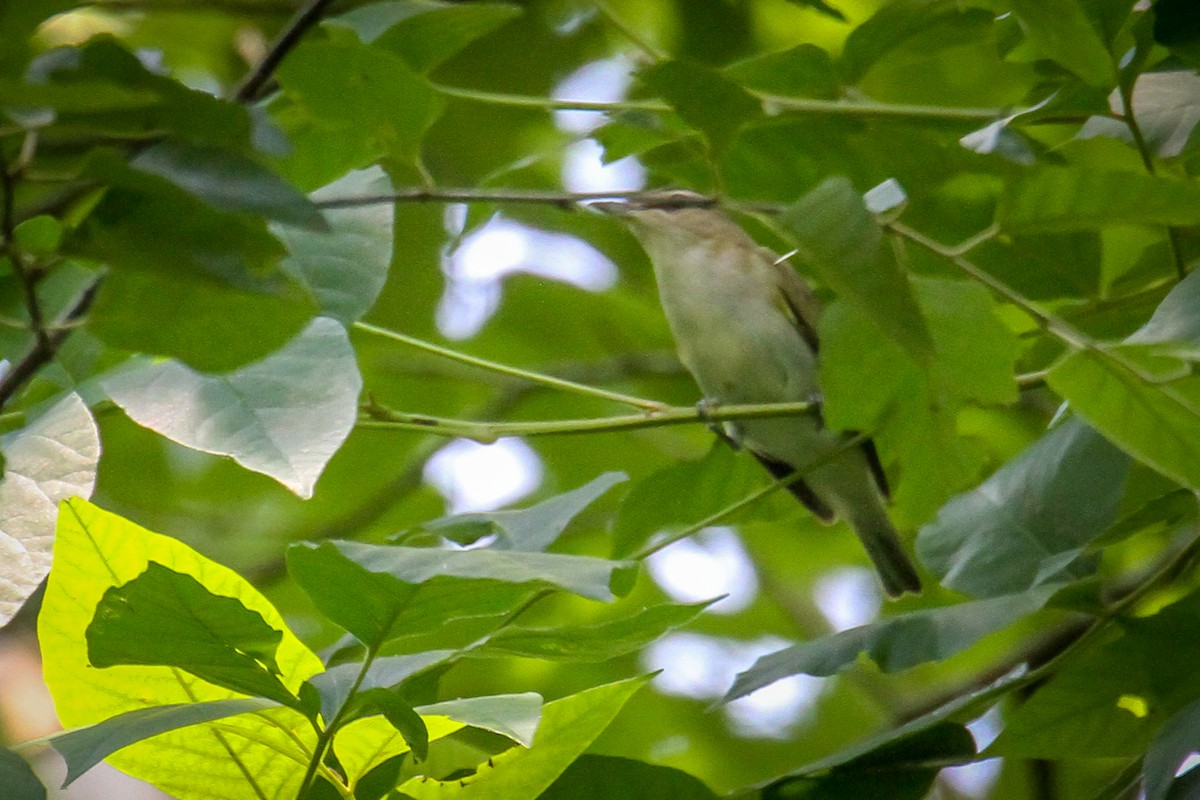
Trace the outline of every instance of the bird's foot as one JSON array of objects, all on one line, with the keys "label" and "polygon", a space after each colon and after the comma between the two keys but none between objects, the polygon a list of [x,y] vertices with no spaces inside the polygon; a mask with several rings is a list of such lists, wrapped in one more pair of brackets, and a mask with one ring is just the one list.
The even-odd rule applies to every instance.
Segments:
[{"label": "bird's foot", "polygon": [[712,418],[712,414],[722,405],[717,398],[703,398],[695,404],[700,419],[704,421],[709,430],[720,439],[736,451],[741,449],[741,443],[731,435],[724,422]]}]

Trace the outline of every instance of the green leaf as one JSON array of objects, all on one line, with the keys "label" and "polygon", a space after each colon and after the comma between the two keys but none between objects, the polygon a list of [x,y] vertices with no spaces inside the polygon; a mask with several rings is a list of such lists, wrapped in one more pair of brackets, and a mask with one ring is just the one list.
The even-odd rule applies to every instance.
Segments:
[{"label": "green leaf", "polygon": [[130,166],[140,171],[163,178],[218,210],[252,215],[316,231],[328,230],[325,219],[309,199],[277,175],[245,156],[215,147],[190,145],[178,142],[164,141],[142,150],[130,162]]},{"label": "green leaf", "polygon": [[[317,689],[321,701],[320,710],[326,724],[330,724],[351,698],[357,682],[357,688],[363,692],[376,689],[389,690],[398,688],[409,678],[447,661],[456,651],[443,650],[407,655],[385,657],[375,659],[361,679],[362,664],[357,662],[340,664],[310,678],[307,682]],[[342,722],[368,715],[354,712],[344,712]]]},{"label": "green leaf", "polygon": [[943,660],[969,647],[984,637],[1041,608],[1060,586],[1049,586],[1021,593],[908,613],[791,646],[759,658],[750,669],[739,674],[721,702],[731,702],[783,678],[799,674],[830,676],[846,668],[863,652],[885,672],[898,672],[926,662]]},{"label": "green leaf", "polygon": [[401,785],[397,791],[416,800],[443,800],[447,798],[504,798],[508,800],[535,800],[600,734],[645,681],[643,677],[596,687],[546,704],[532,747],[508,750],[477,766],[474,776],[460,780],[442,781],[416,777]]},{"label": "green leaf", "polygon": [[735,63],[722,70],[726,76],[751,89],[781,96],[836,99],[840,88],[831,58],[825,50],[812,44],[802,44],[790,49],[753,57]]},{"label": "green leaf", "polygon": [[238,599],[211,594],[197,579],[150,561],[145,572],[132,581],[106,590],[86,631],[89,662],[99,668],[128,665],[177,667],[216,685],[241,693],[271,699],[285,705],[298,706],[298,700],[280,681],[275,655],[283,632],[268,625],[260,614],[245,607]]},{"label": "green leaf", "polygon": [[638,566],[635,562],[609,560],[587,556],[478,549],[472,550],[455,550],[372,545],[348,541],[334,541],[327,544],[369,572],[389,575],[407,584],[420,584],[438,577],[496,581],[514,584],[533,584],[556,587],[590,599],[607,601],[628,590],[630,581]]},{"label": "green leaf", "polygon": [[988,751],[989,755],[1062,759],[1069,758],[1141,757],[1157,733],[1172,716],[1200,697],[1200,683],[1194,665],[1200,657],[1200,642],[1193,634],[1200,621],[1200,593],[1194,592],[1149,617],[1118,619],[1118,627],[1103,642],[1066,665],[1009,716],[1005,730]]},{"label": "green leaf", "polygon": [[402,736],[416,760],[421,761],[427,757],[430,738],[429,732],[422,718],[398,693],[386,688],[367,688],[362,690],[351,699],[349,720],[380,715]]},{"label": "green leaf", "polygon": [[416,11],[395,23],[371,42],[374,46],[398,54],[415,72],[427,74],[476,40],[481,38],[522,14],[520,6],[498,3],[481,2],[465,5],[437,2],[420,2],[406,5]]},{"label": "green leaf", "polygon": [[933,353],[933,343],[908,279],[897,263],[890,248],[885,247],[883,234],[863,204],[862,198],[846,178],[829,178],[799,200],[782,215],[781,220],[803,260],[829,288],[867,317],[920,364],[927,362]]},{"label": "green leaf", "polygon": [[1200,750],[1200,736],[1196,735],[1200,727],[1200,700],[1187,705],[1168,720],[1157,733],[1145,756],[1144,768],[1145,784],[1145,800],[1163,800],[1168,797],[1177,772],[1190,755]]},{"label": "green leaf", "polygon": [[90,497],[95,483],[100,451],[99,431],[87,407],[77,394],[70,393],[26,427],[0,438],[0,445],[5,457],[3,480],[0,484],[0,550],[5,554],[0,563],[0,627],[8,623],[50,572],[58,503],[73,496]]},{"label": "green leaf", "polygon": [[973,490],[955,498],[942,508],[936,520],[920,530],[916,547],[922,563],[939,577],[944,586],[976,597],[991,597],[1018,592],[1038,585],[1083,577],[1094,570],[1094,560],[1084,555],[1086,545],[1101,535],[1115,521],[1130,465],[1129,457],[1085,425],[1073,419],[1059,424]]},{"label": "green leaf", "polygon": [[0,748],[0,785],[7,800],[46,800],[47,792],[28,762],[20,756],[6,748]]},{"label": "green leaf", "polygon": [[531,747],[542,717],[543,700],[541,696],[532,692],[464,698],[417,707],[417,711],[424,716],[436,716],[445,717],[472,727],[490,731],[508,738],[524,747]]},{"label": "green leaf", "polygon": [[17,225],[13,232],[13,243],[22,251],[31,255],[44,257],[56,254],[62,241],[64,230],[62,223],[54,217],[47,215],[40,215],[31,218]]},{"label": "green leaf", "polygon": [[318,476],[354,426],[361,383],[353,351],[343,328],[331,319],[317,318],[299,337],[266,359],[222,376],[203,376],[176,362],[138,363],[101,381],[105,392],[136,422],[190,448],[231,457],[245,467],[272,477],[301,497],[311,497]]},{"label": "green leaf", "polygon": [[1109,225],[1127,223],[1189,226],[1200,216],[1200,185],[1172,178],[1122,172],[1056,167],[1040,167],[1016,181],[1006,192],[997,215],[999,223],[1007,231],[1016,233],[1097,229]]},{"label": "green leaf", "polygon": [[265,220],[216,209],[163,177],[132,168],[110,151],[100,151],[88,160],[87,174],[109,186],[96,206],[64,244],[64,252],[107,263],[115,268],[164,273],[175,279],[182,277],[210,281],[245,290],[261,292],[278,291],[287,286],[278,273],[278,262],[284,254],[283,246],[268,232]]},{"label": "green leaf", "polygon": [[[336,319],[346,327],[365,314],[374,303],[385,283],[393,251],[393,209],[388,203],[324,210],[328,232],[304,231],[277,225],[270,228],[289,250],[281,265],[284,271],[296,277],[318,299],[320,314]],[[388,195],[394,190],[391,181],[379,166],[351,173],[312,194],[313,201],[368,195]]]},{"label": "green leaf", "polygon": [[1012,0],[1012,7],[1035,50],[1043,56],[1057,62],[1090,85],[1108,88],[1115,85],[1117,76],[1113,56],[1077,0]]},{"label": "green leaf", "polygon": [[454,515],[424,523],[421,528],[462,544],[468,544],[490,534],[496,534],[497,540],[488,547],[498,550],[510,550],[526,552],[543,552],[556,541],[572,520],[588,506],[615,485],[628,479],[624,473],[610,472],[602,475],[581,487],[547,499],[529,508]]},{"label": "green leaf", "polygon": [[514,656],[547,660],[575,662],[601,662],[638,650],[668,631],[686,624],[699,615],[711,602],[688,605],[663,604],[642,609],[630,616],[591,625],[575,625],[541,628],[508,626],[491,635],[485,643],[470,650],[467,654],[472,657]]},{"label": "green leaf", "polygon": [[[214,595],[236,598],[282,635],[275,657],[283,684],[294,693],[304,680],[322,669],[321,661],[289,631],[280,615],[251,585],[228,569],[202,557],[179,541],[153,533],[80,500],[69,500],[61,507],[52,569],[39,618],[38,640],[46,653],[54,653],[42,666],[61,723],[68,728],[94,724],[128,711],[170,704],[189,704],[234,698],[237,694],[167,667],[131,666],[95,669],[87,659],[85,630],[107,589],[131,581],[155,561],[197,579]],[[210,800],[215,796],[232,800],[248,800],[260,796],[295,796],[300,778],[293,755],[298,743],[311,749],[316,736],[307,720],[293,709],[281,708],[222,721],[219,734],[209,723],[160,734],[153,741],[137,743],[107,758],[113,766],[151,783],[179,800]]]},{"label": "green leaf", "polygon": [[319,127],[336,132],[347,140],[340,146],[349,147],[349,142],[358,142],[376,155],[387,153],[406,158],[415,157],[425,132],[439,114],[442,104],[425,79],[413,72],[401,58],[381,49],[353,42],[307,41],[296,48],[280,66],[277,77],[288,96],[303,107]]},{"label": "green leaf", "polygon": [[128,746],[157,735],[189,726],[278,706],[275,702],[264,698],[251,697],[150,707],[121,713],[93,725],[56,734],[49,739],[49,743],[63,758],[67,766],[67,773],[63,783],[64,788],[112,754]]},{"label": "green leaf", "polygon": [[730,505],[763,484],[762,469],[751,459],[741,457],[723,442],[717,440],[702,459],[674,463],[649,475],[633,485],[619,508],[613,532],[613,557],[627,558],[660,531],[673,527],[677,528],[695,523]]},{"label": "green leaf", "polygon": [[845,15],[836,8],[830,5],[823,0],[786,0],[794,5],[812,9],[836,20],[844,22],[846,21]]},{"label": "green leaf", "polygon": [[518,607],[535,595],[543,586],[539,584],[524,584],[444,576],[428,577],[422,582],[409,581],[369,569],[357,563],[335,543],[325,542],[319,544],[299,543],[288,549],[287,560],[289,574],[309,596],[321,613],[371,647],[399,637],[441,632],[444,636],[458,622],[481,622],[485,628],[474,636],[487,632],[489,622],[498,625]]},{"label": "green leaf", "polygon": [[1068,402],[1076,413],[1127,453],[1170,478],[1193,488],[1200,488],[1200,375],[1159,383],[1148,380],[1158,359],[1146,346],[1125,345],[1108,348],[1106,356],[1089,350],[1072,353],[1052,367],[1046,382]]},{"label": "green leaf", "polygon": [[775,781],[764,792],[764,796],[794,798],[805,800],[838,800],[849,797],[886,797],[890,800],[919,800],[927,796],[941,764],[971,757],[976,753],[973,736],[965,727],[956,723],[943,722],[888,742],[883,746],[857,758],[835,766],[824,774],[811,774],[819,771],[809,767],[800,774]]},{"label": "green leaf", "polygon": [[574,761],[539,798],[539,800],[574,800],[585,797],[595,800],[717,800],[717,795],[699,779],[679,769],[616,756],[585,754]]},{"label": "green leaf", "polygon": [[636,73],[639,80],[660,95],[688,123],[704,134],[714,151],[718,153],[725,151],[743,124],[762,114],[761,104],[753,96],[717,71],[702,65],[680,61],[670,61],[657,64]]}]

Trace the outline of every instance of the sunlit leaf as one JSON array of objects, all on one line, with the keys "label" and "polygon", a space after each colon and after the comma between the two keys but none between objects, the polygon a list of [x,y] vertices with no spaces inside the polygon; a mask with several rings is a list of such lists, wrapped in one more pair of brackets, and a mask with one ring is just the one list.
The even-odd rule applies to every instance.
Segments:
[{"label": "sunlit leaf", "polygon": [[318,317],[298,338],[267,358],[223,376],[205,376],[175,362],[144,363],[120,371],[103,381],[104,390],[134,421],[190,448],[231,457],[247,468],[271,476],[302,497],[309,497],[330,456],[339,448],[355,422],[361,379],[345,330],[333,320]]},{"label": "sunlit leaf", "polygon": [[100,453],[99,433],[87,407],[79,396],[71,393],[26,427],[0,439],[5,459],[3,480],[0,484],[0,626],[7,624],[50,571],[58,503],[73,496],[89,498],[93,490]]}]

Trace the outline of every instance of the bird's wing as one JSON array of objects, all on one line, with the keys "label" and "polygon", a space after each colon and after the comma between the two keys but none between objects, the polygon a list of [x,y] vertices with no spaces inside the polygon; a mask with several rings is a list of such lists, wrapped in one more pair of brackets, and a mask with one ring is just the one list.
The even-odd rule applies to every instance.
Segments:
[{"label": "bird's wing", "polygon": [[[822,311],[821,305],[811,288],[794,270],[774,257],[770,252],[764,250],[764,255],[772,260],[778,277],[778,283],[785,306],[803,337],[816,354],[818,348],[817,328]],[[867,440],[860,446],[871,473],[882,495],[890,499],[890,488],[886,474],[873,441]],[[825,517],[794,489],[794,493],[820,517]],[[801,484],[796,487],[803,491],[808,489]]]},{"label": "bird's wing", "polygon": [[764,251],[764,257],[771,259],[777,279],[777,285],[781,293],[783,302],[793,321],[815,354],[818,350],[817,329],[822,311],[820,303],[807,283],[790,267],[785,263],[781,263],[768,251]]}]

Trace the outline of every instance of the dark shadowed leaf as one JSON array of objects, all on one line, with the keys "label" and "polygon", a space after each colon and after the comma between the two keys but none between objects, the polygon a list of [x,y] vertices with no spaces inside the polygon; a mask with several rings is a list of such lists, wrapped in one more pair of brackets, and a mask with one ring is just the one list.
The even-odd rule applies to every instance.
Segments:
[{"label": "dark shadowed leaf", "polygon": [[585,754],[570,765],[545,792],[539,795],[539,800],[574,800],[585,797],[595,800],[715,800],[718,796],[700,780],[682,770],[621,757]]},{"label": "dark shadowed leaf", "polygon": [[[340,712],[342,723],[371,714],[365,710],[370,704],[361,706],[352,701],[351,706],[343,710],[358,681],[358,691],[397,689],[407,680],[420,673],[445,662],[455,653],[447,650],[378,658],[373,661],[364,676],[359,680],[363,664],[355,662],[337,665],[310,678],[307,682],[317,689],[320,699],[320,711],[328,726]],[[379,709],[372,713],[384,713]]]},{"label": "dark shadowed leaf", "polygon": [[1018,592],[1038,585],[1086,576],[1095,568],[1094,559],[1083,555],[1087,544],[1101,535],[1114,522],[1131,462],[1125,454],[1079,420],[1068,420],[1053,429],[973,490],[955,498],[942,508],[936,520],[920,530],[916,548],[923,564],[936,574],[945,586],[978,597],[991,597]]},{"label": "dark shadowed leaf", "polygon": [[1167,177],[1060,167],[1041,167],[1017,180],[1006,192],[997,217],[1003,229],[1017,233],[1028,233],[1094,229],[1113,224],[1132,223],[1175,225],[1192,225],[1200,215],[1200,185]]},{"label": "dark shadowed leaf", "polygon": [[1110,87],[1116,84],[1116,68],[1113,56],[1077,0],[1013,0],[1012,6],[1029,40],[1040,54],[1057,62],[1092,86]]},{"label": "dark shadowed leaf", "polygon": [[831,58],[826,51],[812,44],[802,44],[788,50],[766,54],[734,63],[723,70],[726,76],[751,89],[782,96],[833,99],[838,95],[839,85]]},{"label": "dark shadowed leaf", "polygon": [[270,627],[259,613],[247,609],[238,599],[211,594],[197,579],[151,561],[145,572],[130,582],[106,591],[86,632],[89,662],[100,668],[130,664],[178,667],[218,686],[294,706],[299,702],[279,680],[275,654],[283,633]]},{"label": "dark shadowed leaf", "polygon": [[28,762],[17,754],[6,748],[0,748],[0,786],[7,800],[46,800],[47,792]]},{"label": "dark shadowed leaf", "polygon": [[1200,701],[1194,701],[1180,710],[1166,722],[1156,735],[1146,754],[1144,764],[1145,786],[1145,800],[1163,800],[1169,796],[1176,775],[1186,759],[1192,754],[1200,751]]},{"label": "dark shadowed leaf", "polygon": [[66,762],[68,772],[62,786],[66,786],[113,753],[131,744],[156,735],[184,727],[278,706],[275,701],[259,697],[242,698],[152,707],[125,712],[88,727],[68,731],[52,736],[50,743]]},{"label": "dark shadowed leaf", "polygon": [[827,676],[835,674],[853,663],[863,652],[886,672],[898,672],[926,662],[945,659],[970,646],[985,636],[1041,608],[1059,587],[1042,587],[1023,593],[908,613],[789,647],[759,658],[749,670],[739,674],[722,701],[729,702],[791,675],[804,674]]},{"label": "dark shadowed leaf", "polygon": [[495,30],[522,13],[520,6],[502,3],[480,2],[471,4],[432,3],[420,9],[421,13],[415,13],[400,20],[379,35],[371,44],[400,55],[415,72],[428,73],[476,40]]},{"label": "dark shadowed leaf", "polygon": [[705,66],[679,61],[668,61],[638,72],[638,78],[661,96],[690,124],[703,133],[716,152],[725,150],[743,124],[762,113],[761,104],[742,88],[720,73]]}]

